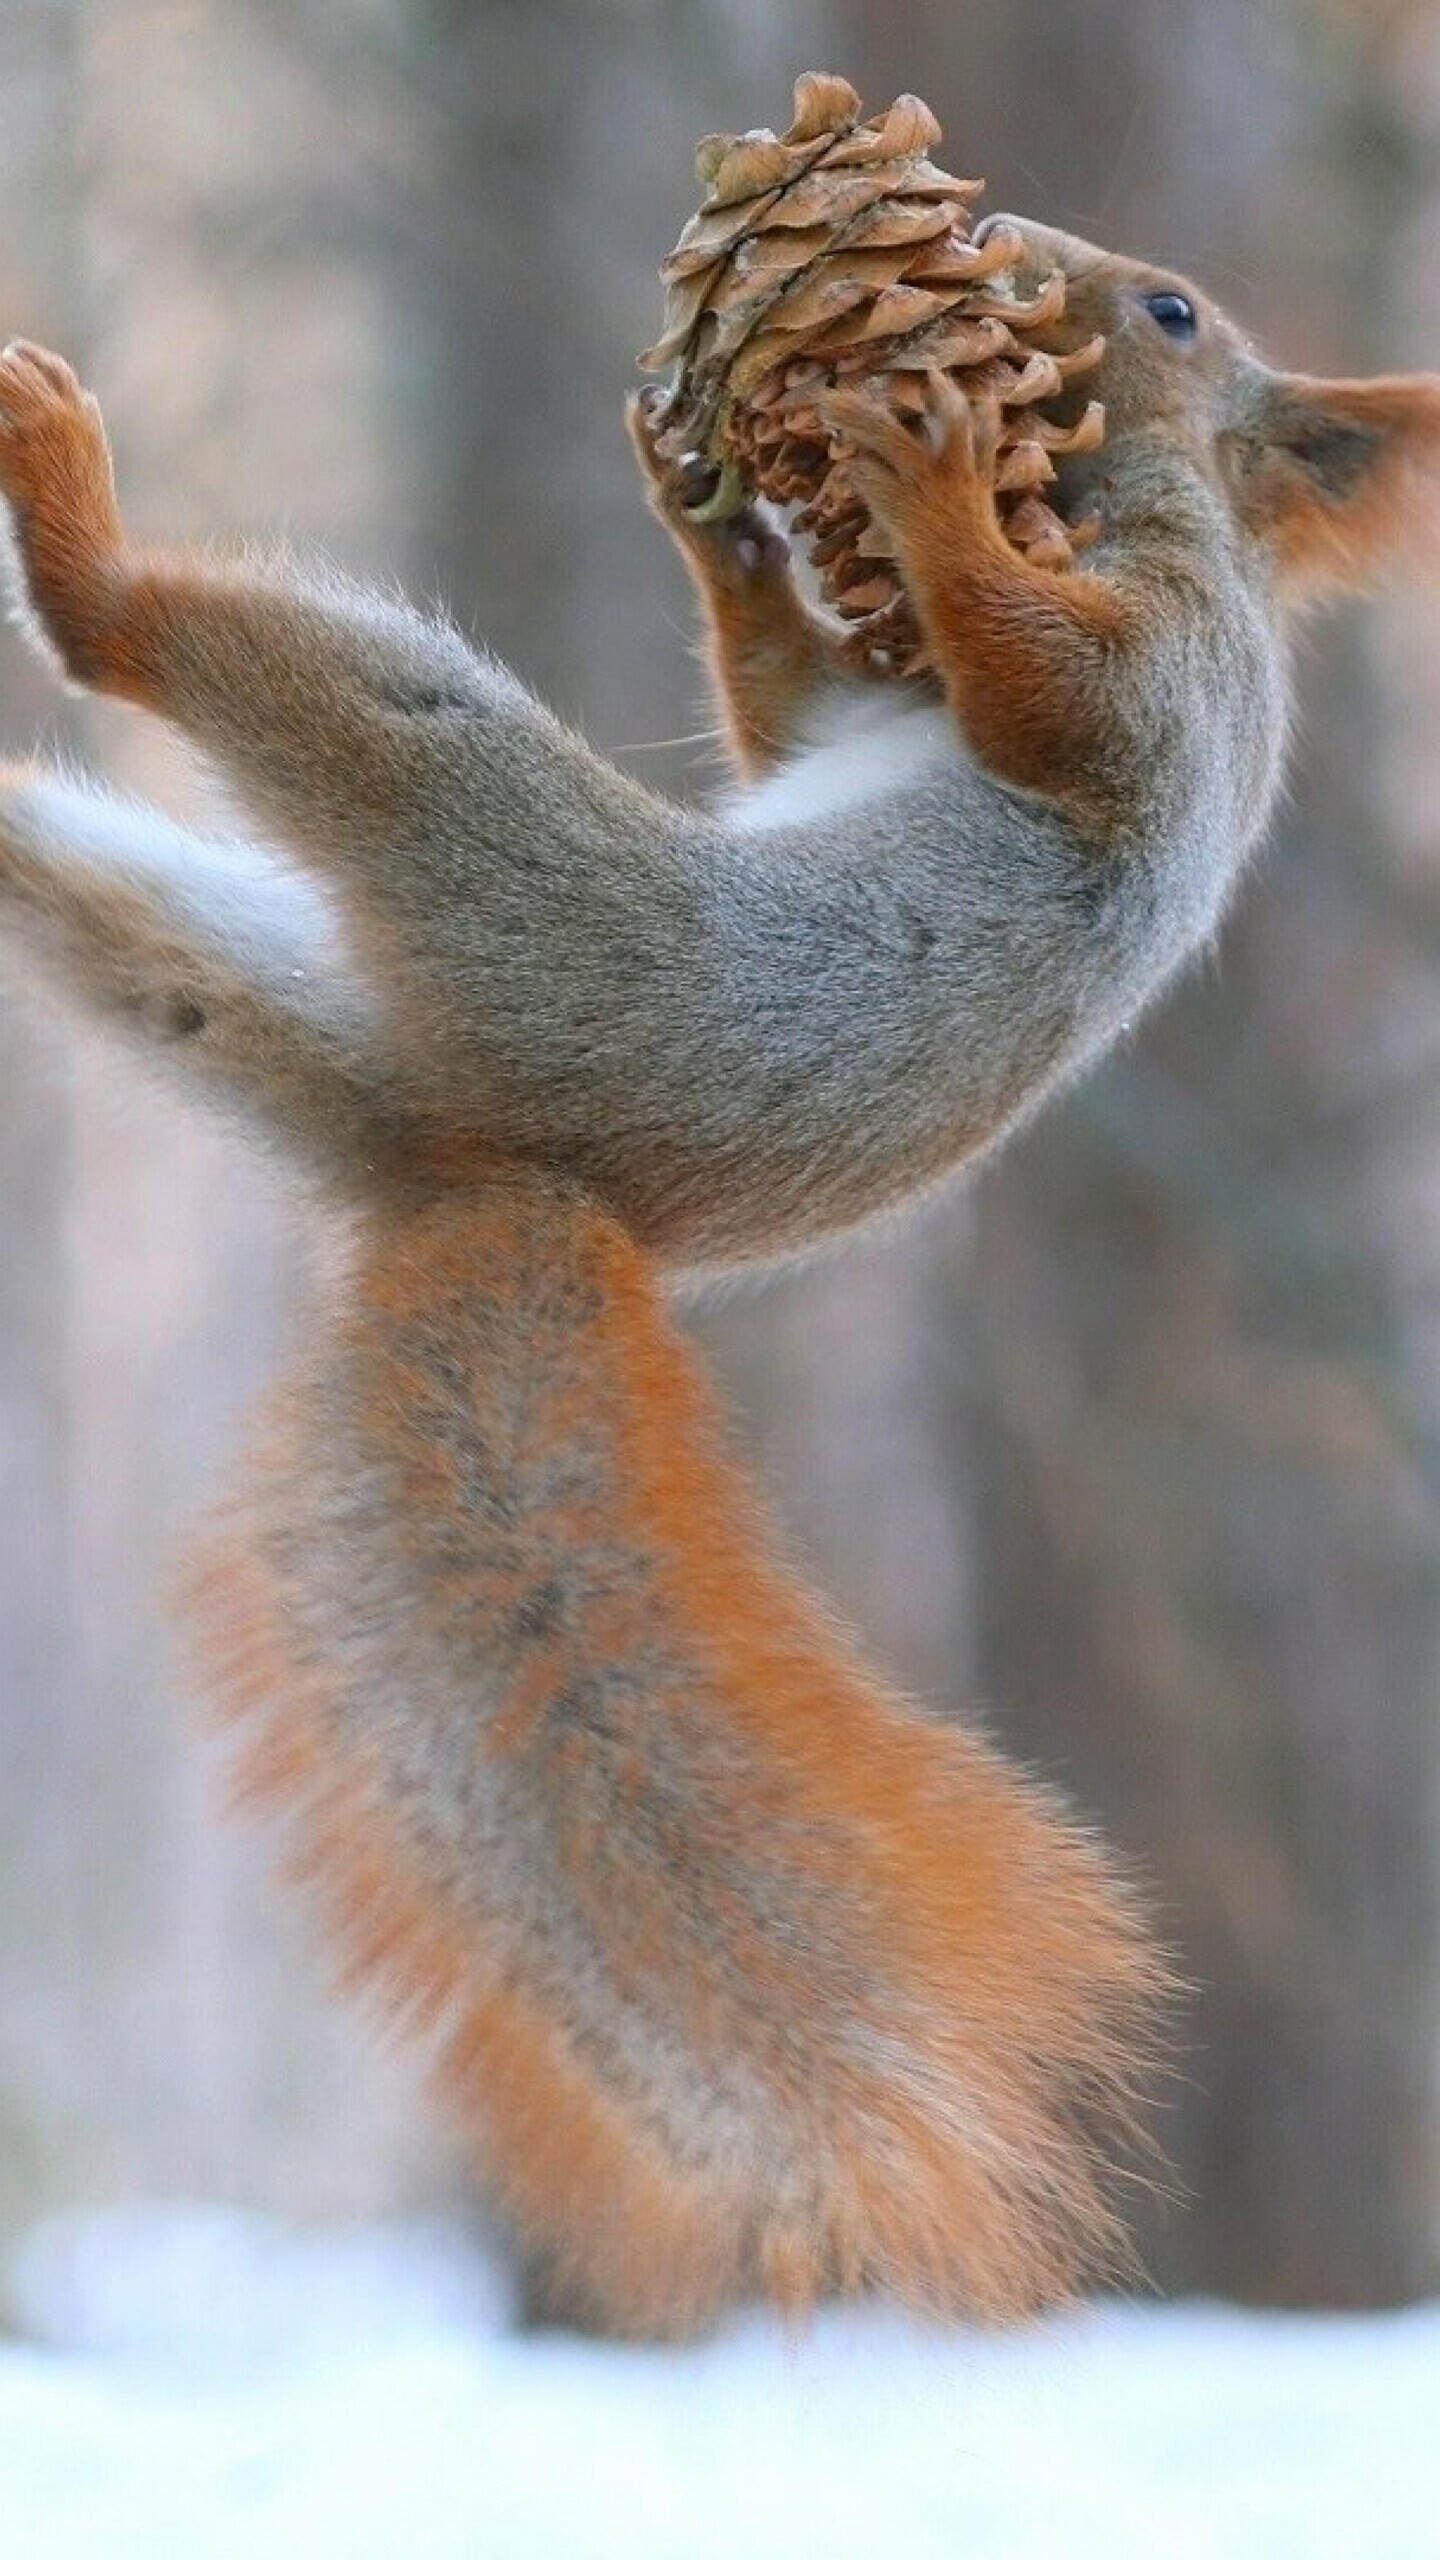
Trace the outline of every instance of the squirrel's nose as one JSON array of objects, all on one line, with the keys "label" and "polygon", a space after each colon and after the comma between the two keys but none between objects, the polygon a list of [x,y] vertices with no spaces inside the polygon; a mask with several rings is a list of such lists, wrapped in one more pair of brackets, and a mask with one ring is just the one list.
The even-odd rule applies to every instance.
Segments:
[{"label": "squirrel's nose", "polygon": [[1001,227],[1022,232],[1024,227],[1020,218],[1003,211],[986,214],[976,226],[971,235],[972,245],[981,246],[992,233]]}]

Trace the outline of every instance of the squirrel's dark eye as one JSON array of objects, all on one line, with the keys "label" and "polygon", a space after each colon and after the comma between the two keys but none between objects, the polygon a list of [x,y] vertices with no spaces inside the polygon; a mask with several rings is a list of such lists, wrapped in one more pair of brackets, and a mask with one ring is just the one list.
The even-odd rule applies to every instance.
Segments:
[{"label": "squirrel's dark eye", "polygon": [[1198,317],[1194,303],[1184,294],[1169,290],[1153,292],[1145,297],[1145,306],[1161,328],[1177,342],[1189,343],[1196,337]]}]

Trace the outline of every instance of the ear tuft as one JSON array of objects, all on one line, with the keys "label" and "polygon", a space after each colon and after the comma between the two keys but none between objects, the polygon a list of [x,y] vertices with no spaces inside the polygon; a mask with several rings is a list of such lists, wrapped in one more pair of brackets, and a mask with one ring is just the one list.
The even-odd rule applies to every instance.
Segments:
[{"label": "ear tuft", "polygon": [[1241,516],[1274,553],[1282,589],[1295,601],[1311,600],[1335,588],[1362,589],[1374,583],[1392,558],[1420,543],[1440,558],[1440,375],[1389,376],[1355,382],[1278,374],[1267,380],[1257,416],[1237,445]]},{"label": "ear tuft", "polygon": [[1321,497],[1340,504],[1354,497],[1379,454],[1382,438],[1378,429],[1306,408],[1281,423],[1275,445],[1312,479]]}]

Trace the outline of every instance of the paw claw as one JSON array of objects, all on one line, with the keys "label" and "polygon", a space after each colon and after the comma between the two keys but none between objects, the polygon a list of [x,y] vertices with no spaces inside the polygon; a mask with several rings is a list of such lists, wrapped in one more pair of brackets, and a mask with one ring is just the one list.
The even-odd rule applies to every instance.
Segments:
[{"label": "paw claw", "polygon": [[1003,420],[999,404],[992,398],[973,399],[948,375],[935,368],[922,379],[920,404],[900,418],[884,400],[849,392],[835,393],[817,403],[827,424],[852,451],[854,473],[872,502],[879,503],[902,487],[915,491],[933,485],[937,476],[992,496]]},{"label": "paw claw", "polygon": [[657,451],[657,438],[664,419],[665,393],[651,385],[628,396],[625,406],[626,426],[644,478],[652,509],[691,554],[730,571],[740,570],[747,579],[784,569],[791,555],[788,539],[744,494],[729,465],[721,468],[695,452],[672,458]]},{"label": "paw claw", "polygon": [[75,372],[64,359],[24,339],[13,339],[0,352],[0,417],[13,429],[55,405],[82,405],[86,398]]},{"label": "paw claw", "polygon": [[925,406],[921,414],[925,439],[934,453],[940,453],[952,438],[973,442],[974,410],[951,376],[937,367],[931,367],[925,377],[926,395]]},{"label": "paw claw", "polygon": [[925,451],[920,438],[907,428],[882,396],[851,391],[837,390],[822,394],[815,402],[822,420],[834,438],[868,462],[875,462],[903,475],[913,470]]},{"label": "paw claw", "polygon": [[624,404],[624,419],[630,441],[648,486],[657,492],[662,488],[667,475],[667,467],[656,452],[655,443],[659,422],[659,411],[664,395],[658,386],[648,385],[629,393]]},{"label": "paw claw", "polygon": [[98,405],[65,359],[27,341],[15,339],[0,350],[0,425],[14,444],[23,445],[32,431],[44,429],[47,437],[59,426],[84,442],[104,446]]},{"label": "paw claw", "polygon": [[53,391],[72,397],[80,396],[80,383],[74,370],[64,358],[34,342],[23,339],[11,340],[5,351],[6,357],[23,363],[44,379]]}]

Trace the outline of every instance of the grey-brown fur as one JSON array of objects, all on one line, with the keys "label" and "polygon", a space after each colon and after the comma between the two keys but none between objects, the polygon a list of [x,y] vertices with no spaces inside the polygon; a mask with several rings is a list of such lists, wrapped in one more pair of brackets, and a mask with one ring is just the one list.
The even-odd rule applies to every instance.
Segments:
[{"label": "grey-brown fur", "polygon": [[[175,1065],[265,1112],[267,1055],[278,1114],[312,1158],[353,1180],[356,1128],[381,1154],[397,1113],[565,1167],[598,1191],[646,1243],[687,1263],[787,1248],[888,1204],[996,1137],[1113,1036],[1214,926],[1237,867],[1264,827],[1287,720],[1283,665],[1221,515],[1164,453],[1137,437],[1116,464],[1143,494],[1138,532],[1117,505],[1098,568],[1151,575],[1150,509],[1161,505],[1202,566],[1153,636],[1132,721],[1111,719],[1110,750],[1131,768],[1123,824],[1098,843],[1058,805],[991,780],[956,737],[943,771],[817,825],[756,831],[670,806],[608,766],[455,632],[315,574],[228,571],[199,618],[167,629],[162,684],[170,714],[222,772],[267,837],[290,846],[336,893],[369,997],[330,1002],[334,960],[269,990],[252,976],[250,1016],[237,1016],[218,912],[210,936],[194,933],[165,863],[125,866],[125,900],[104,914],[89,901],[108,884],[66,857],[64,811],[53,802],[52,877],[20,781],[5,899],[36,918],[36,946],[72,987],[163,1044],[182,1001],[204,1014]],[[335,1074],[376,1113],[334,1110]],[[386,1015],[399,991],[404,1045]]]}]

